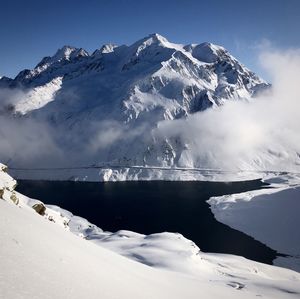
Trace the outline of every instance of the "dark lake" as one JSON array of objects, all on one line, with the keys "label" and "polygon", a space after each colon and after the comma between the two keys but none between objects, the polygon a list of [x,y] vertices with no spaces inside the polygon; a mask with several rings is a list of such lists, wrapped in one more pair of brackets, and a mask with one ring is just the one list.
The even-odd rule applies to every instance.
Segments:
[{"label": "dark lake", "polygon": [[260,180],[228,183],[210,182],[171,182],[161,181],[139,182],[100,182],[42,181],[31,181],[19,180],[17,190],[27,196],[39,199],[48,204],[57,205],[87,219],[104,230],[113,232],[122,229],[129,230],[145,234],[167,231],[180,233],[197,244],[202,251],[208,252],[227,253],[240,255],[253,260],[271,264],[276,255],[275,251],[245,234],[216,221],[206,201],[212,196],[216,196],[247,191],[265,187]]}]

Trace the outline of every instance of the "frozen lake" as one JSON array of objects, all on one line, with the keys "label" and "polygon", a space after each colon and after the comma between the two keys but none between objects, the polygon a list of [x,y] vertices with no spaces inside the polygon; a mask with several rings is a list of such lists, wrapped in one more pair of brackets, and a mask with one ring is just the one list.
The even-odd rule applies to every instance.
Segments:
[{"label": "frozen lake", "polygon": [[250,259],[270,264],[276,256],[276,252],[268,247],[245,234],[216,221],[206,201],[212,196],[216,196],[247,191],[260,188],[264,186],[259,180],[242,182],[225,183],[213,182],[172,182],[160,181],[138,182],[112,182],[98,183],[62,181],[31,181],[19,180],[17,190],[28,196],[39,199],[48,204],[57,205],[70,211],[74,214],[84,217],[104,230],[113,232],[122,229],[147,234],[166,231],[180,233],[197,244],[202,251],[240,255]]}]

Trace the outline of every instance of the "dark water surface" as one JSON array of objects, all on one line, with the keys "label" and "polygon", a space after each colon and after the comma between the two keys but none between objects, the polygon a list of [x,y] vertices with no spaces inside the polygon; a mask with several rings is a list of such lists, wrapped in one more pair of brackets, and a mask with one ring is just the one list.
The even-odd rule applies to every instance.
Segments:
[{"label": "dark water surface", "polygon": [[47,204],[57,205],[87,219],[104,230],[113,232],[122,229],[129,230],[145,234],[167,231],[180,233],[197,244],[202,251],[234,254],[241,255],[250,259],[270,264],[276,256],[276,252],[245,234],[216,221],[206,202],[211,196],[216,196],[247,191],[264,187],[263,183],[258,180],[252,181],[228,183],[208,182],[171,182],[161,181],[139,182],[108,182],[104,183],[47,181],[31,181],[19,180],[17,190],[24,194],[41,200]]}]

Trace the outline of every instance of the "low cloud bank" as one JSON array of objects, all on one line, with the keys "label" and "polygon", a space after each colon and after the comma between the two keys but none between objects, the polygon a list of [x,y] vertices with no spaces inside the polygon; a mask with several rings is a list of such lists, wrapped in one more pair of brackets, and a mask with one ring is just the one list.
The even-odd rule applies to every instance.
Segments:
[{"label": "low cloud bank", "polygon": [[227,102],[224,106],[214,110],[210,109],[190,116],[186,120],[165,121],[160,123],[156,134],[162,138],[179,139],[187,144],[189,160],[196,161],[197,166],[203,166],[226,169],[264,169],[269,168],[287,170],[286,167],[300,166],[300,140],[299,136],[300,128],[300,50],[278,51],[272,50],[260,54],[260,60],[262,64],[272,77],[272,88],[249,103],[240,101]]}]

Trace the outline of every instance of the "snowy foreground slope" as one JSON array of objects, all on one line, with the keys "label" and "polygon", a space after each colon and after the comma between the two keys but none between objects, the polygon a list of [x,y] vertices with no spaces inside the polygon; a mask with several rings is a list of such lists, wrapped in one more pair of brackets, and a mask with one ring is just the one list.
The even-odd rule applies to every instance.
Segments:
[{"label": "snowy foreground slope", "polygon": [[300,174],[287,174],[267,177],[263,180],[270,184],[269,188],[242,193],[210,198],[208,201],[217,220],[251,236],[275,250],[288,256],[284,257],[278,257],[274,262],[274,264],[283,266],[300,272],[300,220],[299,216],[300,206]]},{"label": "snowy foreground slope", "polygon": [[7,298],[142,298],[254,298],[258,297],[269,298],[297,298],[300,294],[300,274],[290,270],[262,264],[232,255],[210,254],[203,254],[196,245],[179,234],[163,233],[146,236],[126,231],[121,231],[114,234],[102,231],[85,220],[57,207],[46,207],[39,201],[31,199],[14,191],[15,181],[8,176],[3,165],[1,165],[0,176],[0,241],[0,298]]}]

